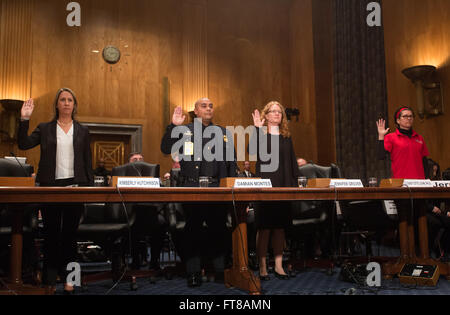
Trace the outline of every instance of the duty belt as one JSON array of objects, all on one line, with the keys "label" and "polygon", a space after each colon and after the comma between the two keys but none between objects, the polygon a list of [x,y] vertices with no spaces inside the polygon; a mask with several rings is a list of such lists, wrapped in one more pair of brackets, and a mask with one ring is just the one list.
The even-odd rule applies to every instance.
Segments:
[{"label": "duty belt", "polygon": [[[195,183],[199,183],[199,178],[185,177],[183,177],[184,181],[187,182]],[[209,184],[215,184],[220,182],[218,177],[209,177]],[[209,176],[204,176],[207,177]]]}]

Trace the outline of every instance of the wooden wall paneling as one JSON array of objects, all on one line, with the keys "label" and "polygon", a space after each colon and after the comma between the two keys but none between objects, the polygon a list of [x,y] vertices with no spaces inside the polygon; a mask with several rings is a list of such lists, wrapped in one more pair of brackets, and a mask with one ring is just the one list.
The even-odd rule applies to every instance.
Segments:
[{"label": "wooden wall paneling", "polygon": [[317,163],[324,165],[328,165],[336,162],[336,149],[334,115],[333,71],[333,23],[332,0],[325,0],[323,1],[312,1],[313,34],[314,38],[314,54],[315,76],[316,110],[317,146]]},{"label": "wooden wall paneling", "polygon": [[315,101],[315,74],[314,63],[313,36],[312,5],[311,0],[293,0],[290,12],[290,26],[291,78],[290,83],[291,91],[292,107],[299,109],[300,113],[299,122],[295,120],[289,125],[292,130],[295,151],[298,157],[302,157],[308,160],[317,161],[317,139]]},{"label": "wooden wall paneling", "polygon": [[[208,47],[209,53],[208,59],[210,92],[224,108],[217,109],[216,116],[220,120],[225,114],[226,118],[225,123],[230,121],[238,125],[245,125],[252,124],[251,113],[255,108],[261,109],[267,102],[273,99],[283,101],[283,82],[282,75],[290,72],[288,68],[283,69],[284,61],[289,55],[282,43],[288,43],[288,24],[275,7],[279,5],[286,7],[286,2],[258,1],[246,1],[244,7],[240,1],[229,1],[225,3],[220,1],[208,1],[209,41]],[[289,85],[284,90],[289,91]],[[230,113],[229,108],[234,108]],[[280,11],[286,12],[285,8]]]},{"label": "wooden wall paneling", "polygon": [[450,127],[448,98],[450,94],[450,68],[449,64],[450,56],[450,35],[448,31],[450,24],[450,2],[445,0],[433,0],[427,1],[411,0],[389,1],[383,1],[383,19],[385,31],[386,63],[389,112],[389,123],[392,130],[394,129],[394,111],[401,106],[410,106],[416,110],[417,106],[414,85],[400,72],[404,69],[415,65],[428,64],[436,66],[442,83],[444,98],[444,107],[445,115],[423,120],[416,118],[414,128],[424,137],[430,152],[430,157],[439,163],[442,169],[450,168],[450,149],[447,138],[448,131]]},{"label": "wooden wall paneling", "polygon": [[208,96],[208,71],[207,67],[208,63],[207,48],[207,9],[205,0],[187,0],[183,2],[183,13],[182,17],[183,25],[182,29],[183,35],[182,41],[183,63],[183,108],[185,112],[193,111],[195,102],[199,98]]},{"label": "wooden wall paneling", "polygon": [[[208,95],[216,105],[216,123],[223,125],[240,125],[247,126],[252,124],[251,112],[256,108],[262,108],[269,100],[277,99],[290,108],[299,103],[307,113],[315,113],[314,75],[312,57],[311,11],[302,9],[311,6],[311,0],[299,0],[298,16],[291,12],[291,1],[255,0],[242,1],[202,0],[143,1],[139,0],[79,0],[82,10],[82,26],[71,28],[66,25],[66,3],[58,0],[40,0],[33,13],[32,23],[33,27],[32,95],[36,100],[37,107],[31,123],[32,129],[40,122],[49,120],[53,113],[52,104],[55,93],[61,86],[68,86],[76,92],[80,105],[78,118],[85,122],[143,124],[143,153],[150,162],[160,162],[162,170],[170,168],[172,162],[158,151],[163,130],[169,122],[162,119],[165,77],[170,85],[170,116],[175,106],[180,105],[187,111],[197,98]],[[314,159],[317,149],[313,116],[308,116],[308,123],[291,123],[291,129],[300,136],[294,136],[295,145]],[[101,54],[105,45],[114,45],[120,48],[122,56],[120,63],[110,66],[103,61]],[[40,156],[37,149],[24,153],[37,162]],[[294,37],[290,31],[294,23],[302,25]],[[291,42],[296,37],[295,48]],[[307,35],[302,34],[303,29],[307,30]]]},{"label": "wooden wall paneling", "polygon": [[33,8],[33,0],[23,0],[11,1],[1,0],[0,31],[0,99],[16,99],[23,100],[27,99],[30,95],[31,62],[32,58],[32,30],[31,23]]},{"label": "wooden wall paneling", "polygon": [[[31,94],[31,80],[33,51],[32,46],[32,19],[34,0],[22,0],[16,1],[0,0],[0,99],[14,99],[25,100],[29,98]],[[0,143],[0,157],[8,155],[13,151],[17,156],[22,156],[21,152],[15,147],[13,143]],[[0,108],[0,115],[2,115],[3,108]]]}]

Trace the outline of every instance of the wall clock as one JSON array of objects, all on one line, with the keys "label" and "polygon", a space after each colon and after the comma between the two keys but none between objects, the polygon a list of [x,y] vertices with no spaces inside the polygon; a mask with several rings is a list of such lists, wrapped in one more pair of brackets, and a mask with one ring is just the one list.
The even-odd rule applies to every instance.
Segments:
[{"label": "wall clock", "polygon": [[108,46],[104,48],[103,53],[103,57],[106,62],[111,64],[115,64],[120,60],[121,54],[119,49],[113,46]]}]

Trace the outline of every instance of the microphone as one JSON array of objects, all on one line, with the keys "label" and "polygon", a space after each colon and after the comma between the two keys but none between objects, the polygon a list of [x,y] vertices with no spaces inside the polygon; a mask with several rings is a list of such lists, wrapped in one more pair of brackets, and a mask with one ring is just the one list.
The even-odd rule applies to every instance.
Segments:
[{"label": "microphone", "polygon": [[30,176],[23,166],[20,162],[16,156],[13,152],[10,152],[10,153],[15,159],[20,166],[25,175],[25,177],[30,177]]},{"label": "microphone", "polygon": [[141,173],[134,164],[134,162],[129,163],[131,164],[131,165],[136,171],[139,175],[141,178],[142,176],[142,174]]}]

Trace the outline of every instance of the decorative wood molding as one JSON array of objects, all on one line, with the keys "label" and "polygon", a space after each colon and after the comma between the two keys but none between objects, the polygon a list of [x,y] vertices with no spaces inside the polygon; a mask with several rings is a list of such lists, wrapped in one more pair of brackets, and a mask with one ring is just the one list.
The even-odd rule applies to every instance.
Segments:
[{"label": "decorative wood molding", "polygon": [[89,123],[80,123],[83,125],[88,127],[90,134],[107,135],[123,135],[131,137],[130,145],[131,149],[131,152],[142,152],[142,125],[129,125],[111,124]]},{"label": "decorative wood molding", "polygon": [[184,2],[183,7],[183,44],[182,48],[183,60],[183,110],[187,112],[194,110],[195,101],[202,97],[208,97],[208,70],[207,47],[207,6],[205,0],[200,0],[192,1],[193,0]]},{"label": "decorative wood molding", "polygon": [[15,1],[0,0],[0,95],[0,99],[13,99],[24,100],[30,97],[31,91],[32,57],[32,22],[33,0],[13,0]]}]

